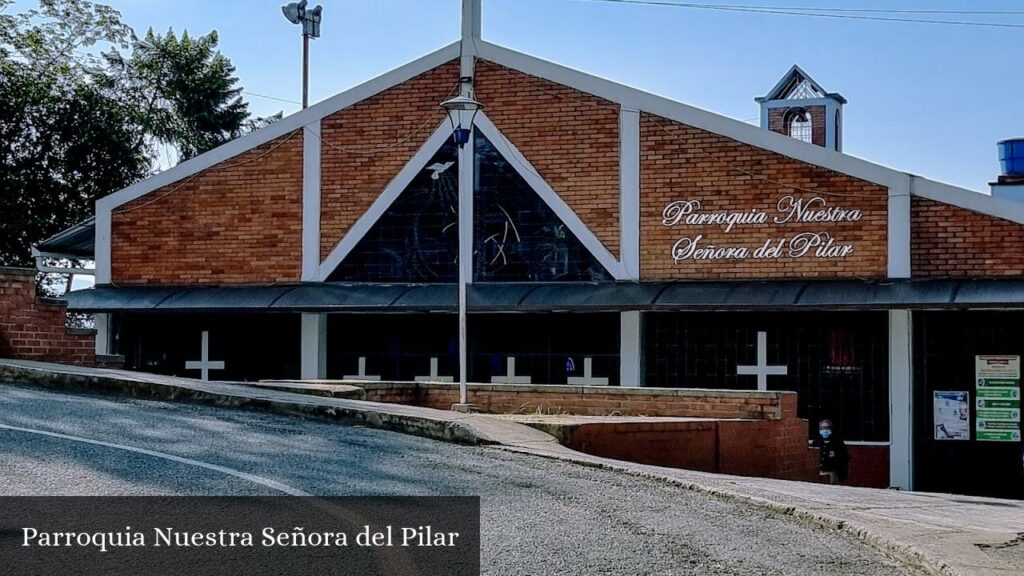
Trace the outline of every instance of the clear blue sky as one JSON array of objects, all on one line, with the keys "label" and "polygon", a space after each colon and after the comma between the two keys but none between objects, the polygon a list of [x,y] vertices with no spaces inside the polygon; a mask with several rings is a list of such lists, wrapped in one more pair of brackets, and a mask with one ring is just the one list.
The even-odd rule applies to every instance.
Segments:
[{"label": "clear blue sky", "polygon": [[[844,141],[845,152],[900,169],[981,191],[998,173],[995,141],[1024,134],[1024,29],[979,28],[762,15],[569,0],[483,0],[483,37],[490,41],[741,120],[755,122],[759,112],[753,98],[766,92],[796,62],[828,90],[842,93],[849,101],[845,114]],[[458,38],[460,0],[318,0],[324,7],[323,37],[311,44],[311,101],[320,100],[449,43]],[[219,30],[222,51],[234,61],[245,91],[300,101],[300,32],[279,13],[283,0],[108,0],[140,34],[148,27],[200,33]],[[782,6],[1024,11],[1024,1],[1009,0],[703,0],[707,3]],[[294,112],[298,105],[249,96],[253,113]],[[1024,16],[948,16],[955,18],[1024,24]]]}]

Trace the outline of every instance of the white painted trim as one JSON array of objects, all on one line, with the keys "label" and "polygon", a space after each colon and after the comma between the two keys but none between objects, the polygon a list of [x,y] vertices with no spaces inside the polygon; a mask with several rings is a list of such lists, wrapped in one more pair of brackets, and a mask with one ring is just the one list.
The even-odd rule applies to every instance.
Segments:
[{"label": "white painted trim", "polygon": [[110,315],[105,313],[96,313],[94,316],[94,327],[96,331],[94,345],[95,355],[100,356],[104,356],[109,355],[110,331]]},{"label": "white painted trim", "polygon": [[301,380],[314,380],[326,378],[326,348],[327,326],[327,315],[320,313],[302,313],[301,318],[301,345],[300,376]]},{"label": "white painted trim", "polygon": [[527,183],[555,213],[559,218],[616,280],[625,280],[627,276],[622,265],[583,222],[578,216],[538,173],[525,157],[500,131],[489,119],[484,112],[480,112],[475,122],[477,128],[488,138],[498,151]]},{"label": "white painted trim", "polygon": [[642,313],[638,311],[620,312],[620,387],[640,387],[644,386],[642,332]]},{"label": "white painted trim", "polygon": [[95,283],[98,285],[111,284],[111,231],[112,207],[101,204],[99,200],[96,204],[96,215],[94,249]]},{"label": "white painted trim", "polygon": [[849,446],[858,446],[881,447],[888,447],[892,444],[887,441],[855,441],[845,440],[844,443]]},{"label": "white painted trim", "polygon": [[986,215],[1006,220],[1020,224],[1024,224],[1024,203],[986,194],[974,192],[943,183],[925,179],[918,176],[913,176],[913,195],[932,200],[956,206]]},{"label": "white painted trim", "polygon": [[[892,187],[908,175],[903,172],[822,147],[800,141],[747,123],[710,112],[602,78],[588,74],[481,40],[478,44],[478,54],[480,58],[576,89],[632,109],[636,109],[717,134],[798,160],[826,168],[887,187]],[[963,189],[957,189],[963,194],[983,194]]]},{"label": "white painted trim", "polygon": [[912,342],[912,316],[910,310],[889,310],[889,383],[890,429],[890,487],[906,490],[913,490],[913,365]]},{"label": "white painted trim", "polygon": [[321,179],[321,121],[318,119],[303,128],[303,184],[302,217],[302,265],[301,280],[306,281],[316,280],[319,269],[320,259]]},{"label": "white painted trim", "polygon": [[320,265],[315,280],[324,281],[338,266],[412,181],[451,135],[452,129],[446,118],[438,126],[422,146],[377,197],[370,207],[348,230]]},{"label": "white painted trim", "polygon": [[911,198],[913,182],[913,178],[908,176],[900,186],[889,188],[889,192],[887,208],[887,275],[891,278],[911,278]]},{"label": "white painted trim", "polygon": [[634,280],[640,280],[640,231],[641,227],[640,202],[640,111],[622,108],[620,114],[620,259],[626,278]]},{"label": "white painted trim", "polygon": [[460,43],[461,47],[460,62],[460,77],[473,77],[477,42],[481,37],[481,0],[462,0],[462,19]]},{"label": "white painted trim", "polygon": [[167,185],[173,183],[296,130],[413,78],[459,57],[459,41],[447,46],[287,117],[184,162],[172,168],[101,199],[97,203],[97,212],[114,208]]}]

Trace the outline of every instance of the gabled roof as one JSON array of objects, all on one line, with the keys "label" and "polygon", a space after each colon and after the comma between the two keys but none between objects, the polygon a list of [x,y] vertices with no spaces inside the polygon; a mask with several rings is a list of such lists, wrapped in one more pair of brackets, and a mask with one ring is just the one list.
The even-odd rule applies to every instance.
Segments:
[{"label": "gabled roof", "polygon": [[[476,38],[471,42],[458,41],[265,127],[184,162],[170,169],[103,198],[97,202],[96,236],[98,245],[107,245],[109,241],[112,209],[296,130],[302,129],[324,118],[462,56],[470,55],[620,104],[623,109],[653,114],[797,160],[888,187],[891,195],[916,195],[1018,223],[1024,224],[1024,204],[930,180],[760,128],[750,124],[544,60]],[[799,67],[794,66],[787,75],[801,74],[810,79]],[[786,88],[785,77],[775,89]]]},{"label": "gabled roof", "polygon": [[89,218],[46,239],[34,246],[35,253],[42,255],[48,255],[72,257],[92,258],[94,253],[95,229],[95,218]]},{"label": "gabled roof", "polygon": [[786,99],[791,88],[800,82],[805,81],[813,87],[818,92],[843,104],[847,103],[846,99],[838,93],[829,93],[799,66],[794,64],[790,69],[765,96],[755,98],[756,102],[761,103],[774,100]]}]

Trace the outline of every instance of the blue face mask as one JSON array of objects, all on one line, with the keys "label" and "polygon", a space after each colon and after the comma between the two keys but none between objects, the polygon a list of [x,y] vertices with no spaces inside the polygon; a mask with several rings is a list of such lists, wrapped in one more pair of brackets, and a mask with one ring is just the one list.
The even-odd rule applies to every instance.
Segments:
[{"label": "blue face mask", "polygon": [[826,439],[830,437],[832,431],[829,429],[820,429],[819,432],[822,438],[826,438]]}]

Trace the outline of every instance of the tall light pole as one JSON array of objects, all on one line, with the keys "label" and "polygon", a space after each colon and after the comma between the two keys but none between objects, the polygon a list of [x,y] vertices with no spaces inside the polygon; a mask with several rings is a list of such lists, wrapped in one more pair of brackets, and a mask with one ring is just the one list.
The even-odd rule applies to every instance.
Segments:
[{"label": "tall light pole", "polygon": [[468,410],[467,380],[468,376],[467,311],[467,287],[473,271],[472,261],[473,255],[472,235],[473,231],[473,213],[472,200],[474,184],[471,173],[467,168],[474,160],[471,153],[473,146],[466,150],[466,144],[470,143],[475,116],[482,109],[482,105],[471,97],[471,84],[464,80],[462,94],[440,104],[447,112],[453,131],[453,139],[458,148],[459,176],[459,249],[458,256],[459,264],[458,293],[459,323],[459,363],[460,409]]},{"label": "tall light pole", "polygon": [[308,108],[308,71],[309,49],[309,38],[320,38],[320,28],[322,17],[322,6],[318,5],[310,10],[306,8],[309,0],[302,0],[294,2],[281,7],[285,17],[294,24],[302,24],[303,48],[303,78],[302,105],[303,109]]}]

